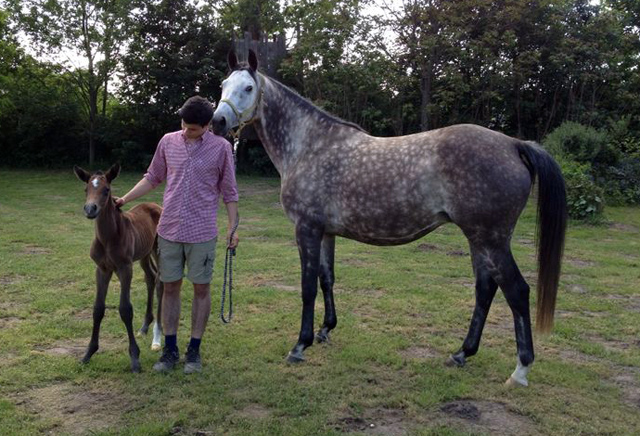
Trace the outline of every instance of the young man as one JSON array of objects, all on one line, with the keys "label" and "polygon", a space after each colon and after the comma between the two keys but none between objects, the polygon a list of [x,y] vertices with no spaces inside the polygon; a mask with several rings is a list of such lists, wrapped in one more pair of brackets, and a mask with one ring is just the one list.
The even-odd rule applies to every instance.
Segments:
[{"label": "young man", "polygon": [[196,96],[188,99],[178,113],[182,120],[182,130],[167,134],[161,139],[147,172],[137,185],[116,202],[119,207],[144,195],[166,180],[166,186],[163,199],[163,209],[158,228],[158,235],[160,279],[164,287],[162,306],[162,324],[165,336],[165,345],[162,356],[154,366],[154,370],[167,373],[176,366],[179,360],[177,338],[180,310],[180,291],[186,262],[188,279],[194,284],[192,311],[191,339],[186,352],[184,373],[200,372],[202,367],[199,351],[200,344],[211,309],[210,284],[213,268],[217,236],[216,215],[220,193],[226,206],[228,218],[227,245],[234,249],[238,244],[237,233],[230,241],[230,234],[238,215],[238,196],[231,145],[224,139],[209,132],[208,127],[213,115],[213,106],[204,98]]}]

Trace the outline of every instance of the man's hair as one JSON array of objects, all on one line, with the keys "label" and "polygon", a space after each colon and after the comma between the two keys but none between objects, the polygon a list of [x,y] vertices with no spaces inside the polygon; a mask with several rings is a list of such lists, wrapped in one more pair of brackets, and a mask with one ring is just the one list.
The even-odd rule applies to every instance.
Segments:
[{"label": "man's hair", "polygon": [[193,96],[187,100],[178,112],[178,113],[183,121],[188,124],[197,124],[203,127],[207,126],[213,118],[214,109],[212,104],[204,98],[199,96]]}]

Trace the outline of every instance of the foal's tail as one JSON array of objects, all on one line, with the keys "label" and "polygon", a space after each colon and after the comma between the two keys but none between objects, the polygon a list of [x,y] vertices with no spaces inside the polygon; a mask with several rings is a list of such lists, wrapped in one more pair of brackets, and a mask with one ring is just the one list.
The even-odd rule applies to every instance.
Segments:
[{"label": "foal's tail", "polygon": [[538,181],[538,219],[536,233],[538,252],[538,272],[536,330],[540,333],[549,333],[553,325],[554,313],[563,253],[567,220],[567,209],[565,183],[559,166],[549,154],[538,145],[532,142],[519,142],[516,146],[524,162],[531,174],[533,180],[537,175]]}]

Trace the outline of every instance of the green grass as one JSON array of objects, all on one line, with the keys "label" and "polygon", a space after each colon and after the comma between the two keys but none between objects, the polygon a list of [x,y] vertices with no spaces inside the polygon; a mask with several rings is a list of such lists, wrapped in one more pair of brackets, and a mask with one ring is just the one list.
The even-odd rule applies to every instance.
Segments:
[{"label": "green grass", "polygon": [[[151,369],[159,354],[150,351],[150,337],[139,339],[143,374],[130,374],[125,330],[117,311],[119,284],[112,281],[101,336],[103,347],[85,367],[77,362],[91,334],[91,309],[95,293],[94,266],[88,255],[94,224],[82,215],[83,185],[69,172],[0,171],[0,434],[25,435],[42,432],[82,434],[322,435],[355,434],[453,435],[470,434],[635,434],[640,426],[640,209],[607,208],[608,225],[596,227],[570,224],[554,334],[536,340],[536,359],[527,389],[510,390],[502,385],[516,364],[511,314],[502,295],[496,296],[479,353],[463,369],[443,366],[446,356],[461,345],[474,304],[473,280],[466,241],[455,225],[444,226],[420,241],[400,247],[380,248],[341,239],[337,240],[335,296],[339,322],[329,345],[315,345],[306,351],[307,363],[290,367],[283,359],[296,340],[300,323],[299,262],[292,226],[278,203],[279,179],[240,177],[241,242],[235,264],[234,322],[227,326],[218,320],[224,251],[218,251],[214,276],[212,316],[202,345],[204,372],[196,376],[154,374]],[[534,205],[529,205],[516,228],[512,248],[522,271],[532,285],[535,272],[533,237],[535,224]],[[136,328],[141,324],[146,295],[140,267],[135,268],[132,293]],[[185,283],[179,341],[182,353],[189,336],[191,288]],[[114,182],[114,193],[122,195],[141,175],[124,174]],[[316,305],[316,327],[320,324],[324,310],[321,295]],[[464,415],[464,403],[476,407],[476,417]],[[161,203],[161,188],[144,199]],[[220,209],[220,228],[225,231],[226,215]]]}]

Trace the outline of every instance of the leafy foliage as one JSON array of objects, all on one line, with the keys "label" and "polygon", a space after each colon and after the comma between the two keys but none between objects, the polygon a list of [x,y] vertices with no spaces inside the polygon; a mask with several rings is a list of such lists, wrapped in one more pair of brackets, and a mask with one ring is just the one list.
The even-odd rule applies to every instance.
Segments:
[{"label": "leafy foliage", "polygon": [[581,164],[571,161],[565,160],[560,163],[565,180],[567,192],[567,199],[569,215],[573,219],[590,221],[595,223],[602,219],[602,213],[604,209],[604,193],[602,189],[596,185],[589,175],[590,169],[590,164]]}]

